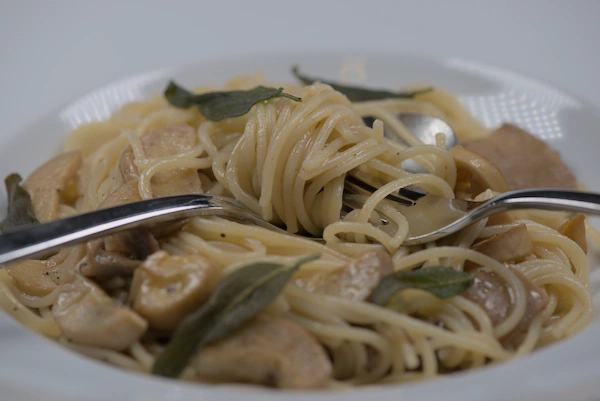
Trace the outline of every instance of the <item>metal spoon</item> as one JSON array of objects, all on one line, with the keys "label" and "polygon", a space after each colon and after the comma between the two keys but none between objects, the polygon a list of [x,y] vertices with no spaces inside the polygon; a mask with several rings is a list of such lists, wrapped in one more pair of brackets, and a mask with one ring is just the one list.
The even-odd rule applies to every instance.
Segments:
[{"label": "metal spoon", "polygon": [[[397,113],[396,115],[399,119],[413,135],[425,144],[432,145],[437,145],[437,135],[442,134],[445,138],[445,149],[450,149],[458,144],[458,140],[454,131],[446,122],[441,119],[427,115],[418,113]],[[413,173],[427,173],[426,169],[412,159],[409,159],[402,162],[402,168],[406,171]],[[395,133],[388,127],[384,125],[384,136],[390,140],[408,145],[404,140]],[[366,117],[363,120],[367,126],[373,127],[374,119],[370,117]],[[414,191],[419,192],[419,189],[410,187]]]},{"label": "metal spoon", "polygon": [[[399,113],[395,115],[406,127],[410,131],[425,144],[433,145],[437,144],[436,139],[438,134],[444,135],[446,144],[446,149],[450,149],[458,144],[458,140],[454,131],[446,122],[441,119],[427,115],[418,113]],[[384,129],[384,136],[392,140],[402,142],[402,140],[386,126]],[[370,117],[366,117],[362,119],[368,126],[372,127],[374,119]]]}]

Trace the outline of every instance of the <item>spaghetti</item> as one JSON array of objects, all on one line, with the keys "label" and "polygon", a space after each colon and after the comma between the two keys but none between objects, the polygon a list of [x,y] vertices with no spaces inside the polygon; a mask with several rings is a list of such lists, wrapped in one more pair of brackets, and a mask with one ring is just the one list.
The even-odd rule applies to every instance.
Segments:
[{"label": "spaghetti", "polygon": [[[439,89],[408,99],[389,99],[354,103],[324,83],[305,86],[285,85],[285,90],[303,99],[299,103],[281,97],[256,104],[248,114],[216,122],[207,120],[196,108],[176,109],[161,96],[126,105],[108,120],[80,127],[68,136],[63,150],[81,157],[81,165],[65,184],[53,219],[96,209],[117,201],[127,188],[129,200],[183,193],[203,193],[234,197],[263,218],[286,227],[289,236],[215,217],[195,217],[161,235],[154,233],[157,249],[173,258],[200,254],[220,278],[251,262],[260,260],[285,263],[303,254],[320,252],[322,257],[303,266],[275,300],[260,315],[286,319],[316,340],[331,366],[325,378],[310,382],[254,379],[251,374],[212,376],[202,370],[201,355],[206,359],[216,349],[199,350],[199,358],[182,373],[184,379],[211,381],[248,381],[284,387],[330,387],[411,381],[508,360],[580,331],[592,317],[586,254],[576,242],[556,230],[569,216],[548,212],[514,213],[507,222],[482,221],[445,240],[420,246],[402,246],[410,228],[406,217],[384,201],[385,195],[414,184],[433,194],[452,199],[463,178],[452,154],[439,146],[421,144],[394,115],[408,111],[438,116],[455,128],[460,139],[487,136],[487,130],[474,120],[451,95]],[[124,250],[123,240],[110,236],[95,244],[73,246],[45,261],[26,261],[0,271],[0,305],[25,325],[81,353],[127,369],[148,372],[174,329],[167,324],[159,329],[145,322],[134,339],[118,347],[79,340],[62,312],[74,306],[60,309],[67,299],[66,286],[89,285],[110,299],[110,308],[139,312],[132,304],[141,263],[150,272],[150,261],[137,260],[129,271],[120,265],[118,272],[107,276],[90,271],[91,248],[116,255]],[[328,279],[354,265],[365,254],[386,254],[394,272],[439,265],[475,273],[475,281],[465,293],[445,299],[415,288],[402,291],[385,307],[368,302],[368,294],[359,299],[328,292]],[[340,218],[345,173],[359,168],[390,182],[362,201],[364,206]],[[474,245],[500,236],[521,225],[532,244],[530,252],[515,259],[501,260],[476,250]],[[263,83],[260,76],[238,77],[226,85],[224,90],[244,90]],[[50,277],[45,288],[30,284],[19,273],[29,263],[29,269]],[[429,171],[415,175],[402,169],[401,163],[411,158]],[[384,124],[399,135],[408,146],[384,137]],[[483,301],[476,282],[496,286],[495,293],[485,292]],[[362,122],[365,115],[377,118],[372,128]],[[479,199],[493,196],[493,191],[469,194]],[[386,228],[379,225],[381,215],[391,222]],[[314,242],[306,236],[323,237],[325,244]],[[499,300],[491,311],[485,300]]]}]

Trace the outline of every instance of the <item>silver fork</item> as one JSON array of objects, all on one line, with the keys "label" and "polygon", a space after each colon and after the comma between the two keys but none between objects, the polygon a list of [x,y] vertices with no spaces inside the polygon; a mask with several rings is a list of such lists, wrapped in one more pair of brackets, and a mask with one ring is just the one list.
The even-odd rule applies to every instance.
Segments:
[{"label": "silver fork", "polygon": [[[387,195],[386,201],[400,211],[408,220],[410,229],[408,238],[404,241],[402,245],[416,245],[437,240],[457,232],[478,221],[496,214],[513,210],[535,209],[542,210],[579,212],[600,215],[600,193],[552,188],[516,190],[503,193],[487,201],[473,201],[445,198],[404,188],[398,192]],[[346,207],[357,208],[361,207],[360,201],[353,201],[355,195],[369,196],[386,182],[362,172],[354,172],[346,178],[345,187],[348,191],[344,196],[344,203]],[[427,218],[434,211],[443,218],[436,220]],[[417,204],[425,207],[415,208]],[[428,224],[422,224],[426,219]],[[388,223],[383,219],[383,224]]]},{"label": "silver fork", "polygon": [[[235,200],[223,197],[210,195],[178,195],[135,202],[99,210],[45,223],[25,226],[0,235],[0,266],[9,262],[44,254],[66,245],[78,243],[94,238],[139,226],[193,216],[220,215],[244,222],[249,222],[285,235],[292,235],[282,229],[260,218]],[[501,212],[518,209],[539,209],[573,211],[600,214],[600,194],[573,190],[538,189],[506,192],[484,203],[471,202],[425,195],[418,202],[438,202],[432,207],[444,207],[451,211],[462,214],[458,218],[441,227],[424,232],[419,232],[419,226],[411,228],[411,235],[405,240],[404,245],[419,244],[436,240],[458,231],[479,220]],[[396,204],[400,208],[412,208],[407,204]]]},{"label": "silver fork", "polygon": [[217,215],[231,218],[241,222],[246,222],[261,226],[288,236],[288,232],[260,218],[234,199],[204,194],[206,195],[182,195],[143,200],[81,214],[45,223],[25,226],[0,235],[0,265],[10,262],[46,254],[66,245],[80,243],[95,238],[136,227],[195,216],[204,216]]}]

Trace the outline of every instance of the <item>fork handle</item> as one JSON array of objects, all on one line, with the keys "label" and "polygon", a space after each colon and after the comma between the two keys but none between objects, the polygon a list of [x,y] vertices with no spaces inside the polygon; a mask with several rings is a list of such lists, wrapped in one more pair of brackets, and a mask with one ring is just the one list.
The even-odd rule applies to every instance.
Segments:
[{"label": "fork handle", "polygon": [[487,201],[481,202],[470,202],[469,211],[462,217],[449,224],[430,233],[414,236],[405,240],[404,245],[414,245],[429,242],[443,238],[464,228],[480,220],[505,211],[524,209],[537,209],[559,211],[572,211],[600,215],[600,193],[587,192],[575,190],[553,189],[528,189],[507,192],[499,195]]},{"label": "fork handle", "polygon": [[98,210],[45,223],[25,226],[0,235],[0,266],[10,262],[30,257],[42,255],[66,245],[82,242],[94,238],[146,224],[162,222],[179,218],[202,215],[227,214],[224,207],[216,200],[207,195],[184,195],[145,200]]},{"label": "fork handle", "polygon": [[594,214],[600,214],[600,193],[596,193],[584,191],[559,189],[527,189],[523,190],[511,191],[497,196],[489,201],[482,204],[481,208],[485,209],[486,204],[490,214],[491,215],[503,210],[534,209],[580,212]]}]

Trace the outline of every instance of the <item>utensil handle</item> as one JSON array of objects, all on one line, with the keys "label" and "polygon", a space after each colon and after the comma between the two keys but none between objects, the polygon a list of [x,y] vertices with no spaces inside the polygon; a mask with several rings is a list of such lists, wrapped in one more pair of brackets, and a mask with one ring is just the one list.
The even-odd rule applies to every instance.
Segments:
[{"label": "utensil handle", "polygon": [[594,214],[600,214],[600,193],[596,193],[584,191],[559,189],[530,189],[513,191],[500,195],[490,201],[494,208],[498,207],[506,210],[525,209],[533,208],[547,210],[580,212]]},{"label": "utensil handle", "polygon": [[439,239],[456,232],[479,220],[504,211],[528,209],[537,209],[559,211],[572,211],[600,215],[600,193],[573,190],[555,189],[529,189],[506,192],[487,201],[474,203],[478,205],[470,210],[467,214],[446,226],[432,232],[408,238],[403,244],[410,245],[421,244]]},{"label": "utensil handle", "polygon": [[66,245],[81,242],[144,224],[160,222],[197,215],[215,214],[223,210],[222,206],[213,202],[211,197],[206,195],[184,195],[152,199],[107,208],[45,223],[25,226],[0,235],[0,266],[13,261],[47,253]]}]

